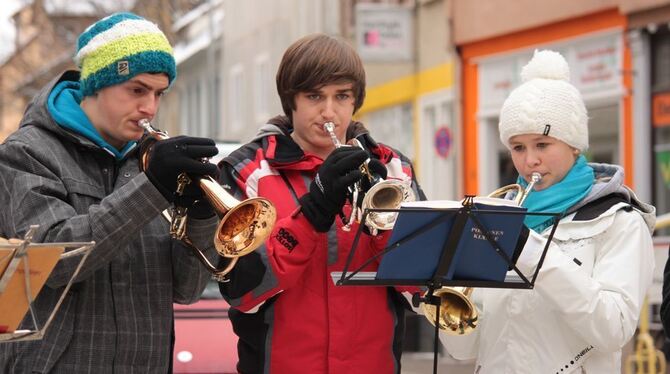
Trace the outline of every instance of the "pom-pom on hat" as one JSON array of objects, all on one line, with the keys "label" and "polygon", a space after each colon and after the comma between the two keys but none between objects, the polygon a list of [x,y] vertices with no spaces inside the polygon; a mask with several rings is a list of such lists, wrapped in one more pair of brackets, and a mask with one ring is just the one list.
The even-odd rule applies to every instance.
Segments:
[{"label": "pom-pom on hat", "polygon": [[176,76],[176,66],[171,45],[164,34],[157,25],[133,13],[123,12],[113,14],[96,22],[90,26],[79,36],[76,56],[73,59],[81,70],[81,90],[84,96],[89,96],[106,87],[122,83],[141,73],[166,73],[171,84]]},{"label": "pom-pom on hat", "polygon": [[558,139],[582,152],[588,148],[588,121],[587,112],[580,93],[569,81],[570,71],[566,60],[561,54],[548,50],[536,51],[532,59],[523,68],[521,74],[522,84],[512,91],[502,106],[499,125],[500,139],[510,149],[509,139],[515,135],[530,134],[542,134]]}]

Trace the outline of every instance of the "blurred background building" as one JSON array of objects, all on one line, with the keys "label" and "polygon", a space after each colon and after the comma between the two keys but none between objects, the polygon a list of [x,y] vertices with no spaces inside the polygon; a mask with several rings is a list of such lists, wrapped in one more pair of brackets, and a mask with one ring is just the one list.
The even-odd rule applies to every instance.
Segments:
[{"label": "blurred background building", "polygon": [[[498,113],[505,97],[519,84],[519,71],[536,49],[549,48],[560,51],[570,63],[572,82],[584,95],[590,118],[590,160],[623,164],[627,182],[643,200],[653,202],[660,214],[670,212],[670,0],[283,0],[152,0],[148,1],[56,0],[15,0],[23,4],[11,17],[15,32],[13,52],[0,61],[0,141],[16,128],[27,103],[39,87],[72,64],[77,35],[96,18],[120,9],[132,10],[158,23],[174,44],[179,77],[163,103],[156,124],[172,133],[205,136],[228,142],[247,142],[267,119],[282,112],[275,86],[275,73],[284,50],[295,40],[308,33],[321,32],[347,39],[357,49],[365,63],[368,84],[366,102],[357,115],[379,141],[393,145],[412,158],[421,183],[429,199],[457,199],[466,194],[482,195],[516,179],[508,154],[497,137]],[[408,337],[408,350],[429,350],[430,338],[422,338],[426,327],[420,322],[409,322],[415,337]],[[655,288],[649,293],[652,306],[660,303],[660,284],[667,251],[658,250]]]}]

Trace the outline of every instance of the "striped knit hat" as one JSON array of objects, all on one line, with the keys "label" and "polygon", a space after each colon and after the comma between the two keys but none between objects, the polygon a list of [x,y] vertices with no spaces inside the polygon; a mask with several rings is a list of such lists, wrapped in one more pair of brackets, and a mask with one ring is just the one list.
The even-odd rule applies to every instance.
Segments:
[{"label": "striped knit hat", "polygon": [[114,14],[102,19],[88,27],[79,37],[76,55],[73,59],[81,71],[80,81],[82,94],[86,96],[92,95],[103,88],[122,83],[141,73],[166,73],[171,84],[176,76],[176,66],[171,45],[157,25],[143,18],[132,13],[123,12]]}]

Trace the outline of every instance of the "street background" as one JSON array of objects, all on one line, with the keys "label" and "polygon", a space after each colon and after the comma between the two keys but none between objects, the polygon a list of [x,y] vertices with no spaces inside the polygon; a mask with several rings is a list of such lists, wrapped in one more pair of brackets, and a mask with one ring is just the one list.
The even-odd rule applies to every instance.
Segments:
[{"label": "street background", "polygon": [[[243,0],[2,0],[0,7],[0,142],[16,129],[26,107],[37,90],[63,70],[72,69],[76,38],[88,24],[113,11],[131,10],[157,23],[173,42],[179,77],[164,99],[156,123],[171,134],[211,137],[223,144],[247,143],[266,120],[282,111],[273,81],[282,54],[290,43],[309,33],[320,32],[343,38],[355,47],[364,61],[367,77],[367,99],[355,118],[363,122],[376,140],[394,146],[411,158],[420,183],[429,199],[459,200],[466,195],[484,195],[517,179],[508,152],[498,139],[498,115],[503,101],[519,83],[519,71],[536,49],[560,50],[571,66],[571,82],[581,91],[589,114],[589,161],[621,164],[625,170],[625,181],[641,200],[655,204],[659,217],[670,213],[670,0]],[[423,317],[409,317],[404,360],[404,373],[427,373],[432,369],[432,330]],[[649,291],[649,330],[658,349],[665,343],[658,315],[670,230],[664,227],[655,233],[656,263],[653,286]],[[457,364],[442,356],[440,372],[472,372],[472,364]],[[629,343],[624,360],[632,353],[635,339]]]}]

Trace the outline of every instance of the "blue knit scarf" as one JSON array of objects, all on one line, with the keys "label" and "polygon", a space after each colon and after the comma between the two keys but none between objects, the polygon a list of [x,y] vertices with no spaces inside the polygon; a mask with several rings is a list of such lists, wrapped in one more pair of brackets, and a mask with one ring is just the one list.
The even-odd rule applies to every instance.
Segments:
[{"label": "blue knit scarf", "polygon": [[[594,177],[593,167],[589,166],[584,156],[580,155],[576,160],[574,165],[563,179],[559,182],[543,190],[530,192],[523,205],[530,212],[550,212],[563,213],[586,196],[590,191],[593,185]],[[525,225],[537,232],[541,232],[552,224],[552,217],[537,215],[527,215],[524,221]],[[525,188],[528,184],[520,175],[516,182]]]},{"label": "blue knit scarf", "polygon": [[106,142],[90,121],[85,113],[80,107],[80,103],[83,98],[80,89],[80,82],[64,81],[56,85],[50,94],[47,103],[48,109],[54,120],[61,126],[85,137],[115,157],[117,161],[122,161],[136,145],[136,141],[129,141],[122,149],[118,149]]}]

